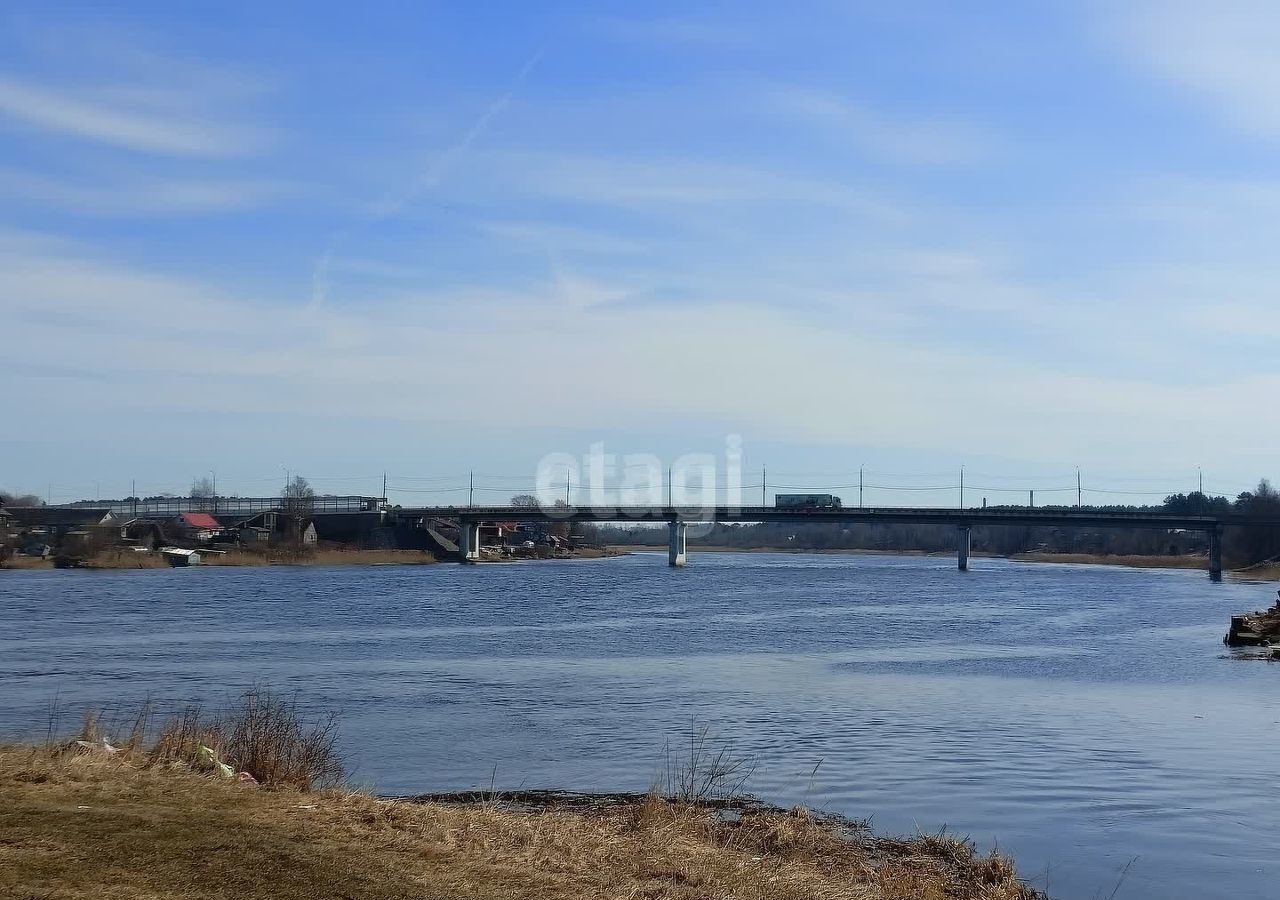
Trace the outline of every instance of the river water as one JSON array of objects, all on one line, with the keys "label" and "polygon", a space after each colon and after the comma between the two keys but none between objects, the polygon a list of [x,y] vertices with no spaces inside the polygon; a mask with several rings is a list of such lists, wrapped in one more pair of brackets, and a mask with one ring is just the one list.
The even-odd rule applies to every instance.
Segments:
[{"label": "river water", "polygon": [[85,702],[117,707],[149,697],[162,705],[199,699],[219,704],[253,681],[296,692],[309,710],[341,710],[343,746],[360,782],[389,793],[475,788],[645,789],[662,768],[667,741],[682,747],[697,728],[756,763],[749,789],[769,800],[870,817],[882,832],[947,829],[1010,852],[1025,875],[1060,898],[1106,897],[1131,862],[1118,898],[1280,897],[1280,664],[1244,659],[1219,643],[1230,614],[1270,605],[1271,587],[1210,583],[1204,573],[976,560],[969,574],[938,557],[696,553],[688,569],[671,571],[658,553],[603,560],[477,566],[199,569],[127,572],[46,571],[0,573],[0,739],[43,737],[54,698],[68,724]]}]

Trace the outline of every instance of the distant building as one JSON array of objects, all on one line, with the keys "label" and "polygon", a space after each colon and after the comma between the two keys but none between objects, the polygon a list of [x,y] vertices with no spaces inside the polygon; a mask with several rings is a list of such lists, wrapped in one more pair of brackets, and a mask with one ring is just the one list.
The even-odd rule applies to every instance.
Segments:
[{"label": "distant building", "polygon": [[36,537],[48,544],[57,545],[70,532],[114,524],[114,518],[110,510],[106,508],[44,506],[34,507],[11,506],[4,509],[10,518],[6,528],[22,535],[27,543],[36,543]]},{"label": "distant building", "polygon": [[194,512],[183,512],[171,519],[169,523],[173,531],[178,535],[187,540],[199,542],[208,542],[220,531],[222,527],[214,517],[208,513]]},{"label": "distant building", "polygon": [[47,506],[29,507],[11,506],[3,508],[12,517],[13,525],[23,528],[44,528],[65,530],[109,524],[114,517],[110,509],[102,507],[73,507]]}]

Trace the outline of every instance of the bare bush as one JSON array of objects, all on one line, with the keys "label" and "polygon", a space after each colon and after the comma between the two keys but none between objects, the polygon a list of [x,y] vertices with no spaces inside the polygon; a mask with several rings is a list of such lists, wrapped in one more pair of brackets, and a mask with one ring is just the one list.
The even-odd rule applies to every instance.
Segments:
[{"label": "bare bush", "polygon": [[708,725],[692,722],[687,750],[674,748],[668,742],[665,749],[665,776],[660,791],[668,799],[682,803],[700,805],[731,800],[744,796],[746,785],[754,773],[755,765],[753,760],[739,756],[726,746],[713,744]]},{"label": "bare bush", "polygon": [[153,726],[152,705],[148,702],[130,715],[117,714],[107,721],[97,708],[86,709],[78,736],[79,740],[96,746],[122,734],[117,750],[147,766],[201,770],[219,769],[219,763],[236,772],[247,772],[260,784],[292,786],[304,790],[337,786],[344,776],[344,767],[336,748],[338,721],[336,714],[323,715],[311,722],[304,718],[294,698],[284,699],[266,688],[256,687],[246,691],[222,713],[209,715],[200,704],[190,704]]},{"label": "bare bush", "polygon": [[239,705],[222,725],[226,740],[224,749],[228,762],[265,783],[291,784],[305,789],[332,786],[340,781],[345,771],[336,750],[337,716],[330,714],[309,725],[299,715],[295,699],[281,699],[267,689],[254,687],[241,696]]}]

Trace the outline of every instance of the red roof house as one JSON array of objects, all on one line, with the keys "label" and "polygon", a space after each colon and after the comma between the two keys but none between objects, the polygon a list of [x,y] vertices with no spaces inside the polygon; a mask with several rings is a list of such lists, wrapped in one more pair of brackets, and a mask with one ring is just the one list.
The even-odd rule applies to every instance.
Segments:
[{"label": "red roof house", "polygon": [[217,520],[210,514],[198,512],[184,512],[175,518],[174,524],[179,531],[186,537],[193,540],[206,541],[222,528]]}]

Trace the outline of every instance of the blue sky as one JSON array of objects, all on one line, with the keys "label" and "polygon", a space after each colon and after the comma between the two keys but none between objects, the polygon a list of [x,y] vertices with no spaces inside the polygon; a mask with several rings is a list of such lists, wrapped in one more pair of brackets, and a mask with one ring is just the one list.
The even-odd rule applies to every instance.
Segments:
[{"label": "blue sky", "polygon": [[[722,453],[726,434],[742,435],[747,468],[766,464],[803,488],[845,484],[863,463],[885,484],[950,486],[963,465],[995,501],[1071,483],[1079,465],[1089,487],[1152,492],[1192,488],[1201,465],[1209,487],[1234,494],[1271,470],[1280,430],[1269,409],[1280,388],[1275,220],[1280,209],[1280,8],[1266,2],[1114,3],[511,4],[7,4],[0,16],[0,294],[7,378],[0,484],[62,498],[182,489],[212,469],[229,491],[268,493],[288,470],[309,475],[321,490],[375,492],[385,470],[406,499],[452,499],[472,468],[492,495],[530,483],[544,453],[584,454],[598,440],[617,453]],[[882,493],[877,502],[950,502],[946,492]]]}]

